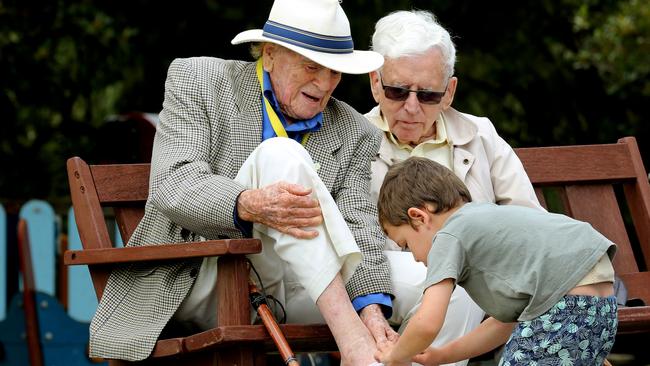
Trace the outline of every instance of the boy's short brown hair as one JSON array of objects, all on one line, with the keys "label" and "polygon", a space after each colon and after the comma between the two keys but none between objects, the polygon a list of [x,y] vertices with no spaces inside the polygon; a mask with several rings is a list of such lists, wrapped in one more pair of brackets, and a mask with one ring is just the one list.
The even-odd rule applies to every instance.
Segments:
[{"label": "boy's short brown hair", "polygon": [[464,202],[471,202],[471,196],[466,186],[451,170],[429,159],[417,157],[412,157],[404,161],[391,166],[385,177],[379,193],[378,204],[379,221],[383,225],[387,223],[393,226],[399,226],[411,222],[407,212],[410,207],[424,207],[426,203],[432,204],[436,207],[433,213],[441,213],[453,208]]}]

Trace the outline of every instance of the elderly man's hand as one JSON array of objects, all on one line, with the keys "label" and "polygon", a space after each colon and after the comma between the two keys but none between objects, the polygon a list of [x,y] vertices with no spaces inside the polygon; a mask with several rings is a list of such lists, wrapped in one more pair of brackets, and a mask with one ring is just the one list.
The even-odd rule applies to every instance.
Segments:
[{"label": "elderly man's hand", "polygon": [[243,191],[240,195],[237,204],[238,215],[242,220],[264,224],[279,231],[300,239],[310,239],[317,236],[319,232],[312,230],[304,230],[303,228],[316,226],[324,222],[318,201],[310,197],[311,189],[300,185],[283,182],[279,182],[262,188]]},{"label": "elderly man's hand", "polygon": [[394,331],[385,318],[380,306],[376,304],[371,304],[362,309],[360,317],[364,324],[373,336],[378,347],[382,347],[389,343],[396,342],[399,337],[398,333]]}]

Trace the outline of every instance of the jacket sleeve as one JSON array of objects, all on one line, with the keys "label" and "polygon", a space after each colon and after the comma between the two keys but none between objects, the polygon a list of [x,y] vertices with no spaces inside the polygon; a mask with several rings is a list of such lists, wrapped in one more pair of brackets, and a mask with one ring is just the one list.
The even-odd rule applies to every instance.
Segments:
[{"label": "jacket sleeve", "polygon": [[211,170],[211,146],[216,143],[211,135],[211,124],[222,120],[211,120],[207,111],[207,103],[213,96],[209,94],[213,88],[208,77],[197,77],[198,63],[189,59],[178,59],[173,61],[169,69],[165,87],[164,101],[154,142],[151,167],[149,200],[153,207],[167,217],[174,223],[184,228],[207,238],[230,237],[241,237],[241,231],[234,226],[233,214],[237,197],[245,188],[228,177],[214,174]]},{"label": "jacket sleeve", "polygon": [[492,151],[492,157],[490,167],[490,174],[494,191],[495,198],[495,202],[500,205],[507,205],[511,204],[524,206],[543,210],[542,206],[540,205],[531,182],[526,173],[520,160],[512,148],[504,139],[499,136],[491,123],[491,135],[489,139],[492,146],[488,150],[488,154]]},{"label": "jacket sleeve", "polygon": [[365,295],[377,293],[384,293],[392,296],[390,276],[390,269],[383,251],[385,236],[378,222],[376,204],[371,198],[369,190],[371,171],[370,167],[371,161],[377,153],[381,139],[380,131],[367,125],[357,143],[353,148],[354,153],[340,189],[334,197],[343,216],[347,222],[363,255],[363,260],[346,286],[351,299]]}]

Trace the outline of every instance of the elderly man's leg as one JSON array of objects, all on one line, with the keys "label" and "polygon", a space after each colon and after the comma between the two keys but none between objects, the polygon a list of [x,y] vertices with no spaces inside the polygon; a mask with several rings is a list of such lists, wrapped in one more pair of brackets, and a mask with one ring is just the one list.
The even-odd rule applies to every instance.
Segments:
[{"label": "elderly man's leg", "polygon": [[[303,318],[300,313],[294,314],[295,305],[294,296],[302,299],[307,298],[310,303],[305,306],[313,308],[315,303],[323,318],[330,328],[342,354],[343,362],[350,365],[367,365],[373,362],[375,347],[372,337],[355,312],[343,284],[352,274],[361,259],[361,255],[353,237],[335,202],[316,172],[316,166],[306,151],[294,141],[287,139],[272,139],[264,142],[253,152],[238,174],[237,180],[250,187],[263,187],[282,180],[312,188],[312,196],[319,201],[323,216],[323,223],[311,229],[319,232],[315,239],[297,239],[267,226],[254,224],[254,236],[263,240],[263,252],[249,257],[263,280],[273,286],[272,293],[287,304],[288,318],[296,322],[312,321],[312,317]],[[299,287],[305,291],[293,291]]]},{"label": "elderly man's leg", "polygon": [[337,275],[318,299],[316,303],[320,311],[333,334],[342,356],[343,365],[368,365],[374,362],[373,355],[376,349],[374,341],[369,332],[363,324],[352,306],[350,302],[341,277]]},{"label": "elderly man's leg", "polygon": [[[241,168],[236,180],[251,188],[259,188],[282,180],[312,188],[312,196],[318,200],[323,214],[323,223],[311,229],[318,231],[318,236],[313,239],[298,239],[261,224],[254,224],[253,236],[260,239],[263,244],[262,253],[248,256],[258,274],[267,294],[271,294],[286,306],[288,319],[293,322],[312,322],[316,319],[323,319],[329,326],[341,351],[344,364],[366,366],[374,361],[373,356],[375,349],[374,341],[354,310],[344,286],[344,281],[351,276],[360,260],[361,255],[354,239],[336,204],[317,174],[315,165],[305,150],[292,139],[268,139],[255,149]],[[175,316],[175,321],[197,323],[204,329],[214,325],[215,320],[204,312],[214,308],[214,284],[216,280],[216,258],[205,259],[192,290]],[[318,308],[320,313],[314,316],[314,311],[302,311],[306,308],[311,310]]]}]

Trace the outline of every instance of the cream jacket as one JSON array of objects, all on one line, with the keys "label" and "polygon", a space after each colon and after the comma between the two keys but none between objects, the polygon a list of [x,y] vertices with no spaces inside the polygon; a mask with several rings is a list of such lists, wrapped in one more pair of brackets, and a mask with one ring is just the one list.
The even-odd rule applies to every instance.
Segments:
[{"label": "cream jacket", "polygon": [[[453,146],[452,153],[453,169],[455,173],[467,186],[474,202],[493,202],[499,204],[513,204],[542,209],[536,196],[534,190],[521,162],[513,150],[497,133],[494,126],[488,118],[475,116],[459,112],[452,107],[442,113],[449,142]],[[376,201],[385,175],[391,165],[399,161],[396,153],[398,149],[384,133],[380,149],[377,157],[372,163],[371,195]],[[365,115],[376,127],[383,124],[378,106]]]}]

